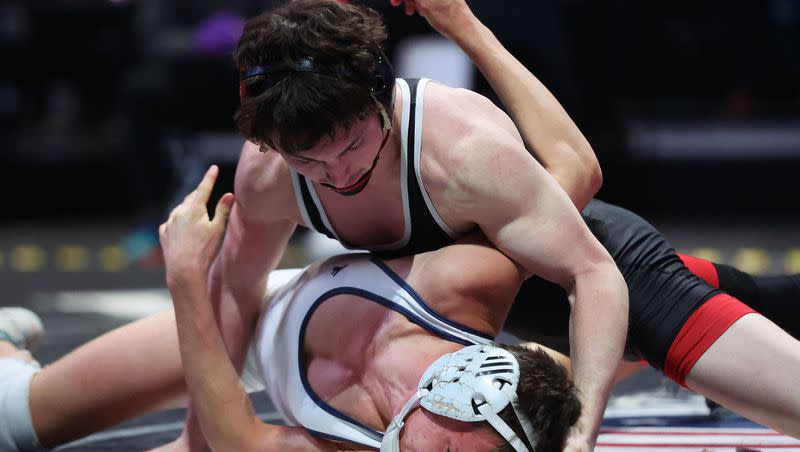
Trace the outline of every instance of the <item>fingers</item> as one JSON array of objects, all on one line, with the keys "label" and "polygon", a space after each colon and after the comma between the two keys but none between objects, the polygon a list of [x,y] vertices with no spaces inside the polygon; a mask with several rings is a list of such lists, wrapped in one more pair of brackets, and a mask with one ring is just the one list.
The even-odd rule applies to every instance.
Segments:
[{"label": "fingers", "polygon": [[235,199],[234,195],[231,193],[225,193],[220,199],[217,204],[214,217],[212,221],[216,224],[226,224]]},{"label": "fingers", "polygon": [[207,171],[196,189],[190,196],[195,195],[200,198],[196,200],[204,204],[207,203],[218,175],[219,170],[216,165],[212,165]]},{"label": "fingers", "polygon": [[[199,220],[201,215],[207,221],[209,220],[206,207],[215,183],[219,170],[216,165],[212,165],[205,174],[203,178],[195,190],[186,196],[183,202],[174,208],[170,213],[167,219],[159,228],[159,235],[162,242],[164,241],[168,232],[167,229],[180,220],[190,220],[194,219]],[[216,224],[222,223],[223,227],[226,222],[233,204],[234,198],[234,194],[228,193],[221,198],[217,204],[214,222]]]},{"label": "fingers", "polygon": [[405,13],[410,16],[414,14],[416,9],[415,6],[415,1],[413,0],[405,0]]},{"label": "fingers", "polygon": [[399,6],[403,3],[405,3],[405,14],[409,15],[413,15],[416,11],[415,0],[390,0],[390,4],[395,7]]}]

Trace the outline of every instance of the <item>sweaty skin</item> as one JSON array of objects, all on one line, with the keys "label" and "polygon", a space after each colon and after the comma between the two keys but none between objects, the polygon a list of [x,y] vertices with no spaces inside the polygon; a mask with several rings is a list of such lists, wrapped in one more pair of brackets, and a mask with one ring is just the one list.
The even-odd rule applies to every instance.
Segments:
[{"label": "sweaty skin", "polygon": [[[233,195],[227,194],[221,200],[213,220],[208,219],[204,208],[218,170],[213,166],[196,191],[174,210],[160,230],[167,266],[167,283],[174,302],[179,344],[188,390],[197,407],[196,415],[212,450],[262,451],[354,449],[350,446],[334,443],[315,438],[301,428],[266,425],[256,415],[247,395],[239,384],[239,376],[227,356],[219,330],[216,326],[205,278],[215,250],[220,244]],[[457,350],[463,346],[436,337],[398,313],[353,295],[338,295],[326,301],[311,317],[305,339],[305,352],[309,382],[316,393],[334,407],[364,424],[378,430],[385,430],[388,422],[406,402],[426,368],[442,354]],[[467,327],[492,336],[498,335],[523,278],[521,268],[485,242],[479,235],[474,234],[453,245],[439,250],[385,262],[391,269],[412,286],[434,311]],[[483,451],[496,447],[500,439],[491,430],[447,419],[417,409],[407,417],[407,426],[401,437],[401,448],[410,451],[452,450]],[[470,264],[477,260],[489,266],[491,273]]]},{"label": "sweaty skin", "polygon": [[[582,440],[591,443],[599,425],[616,364],[621,356],[627,321],[627,292],[623,279],[607,252],[591,234],[567,195],[527,151],[512,121],[486,99],[474,93],[433,83],[427,85],[424,113],[425,124],[447,123],[448,127],[423,129],[420,171],[430,198],[442,218],[451,229],[461,234],[477,228],[481,230],[496,247],[521,264],[528,274],[536,274],[565,286],[574,305],[572,322],[576,383],[581,389],[587,409]],[[246,256],[254,250],[264,251],[275,247],[274,235],[262,232],[274,230],[274,225],[303,224],[289,184],[289,163],[277,152],[261,154],[255,146],[245,145],[240,171],[251,174],[271,174],[258,178],[255,187],[244,178],[237,178],[238,202],[232,213],[230,237],[243,239],[223,244],[223,259],[230,254]],[[320,188],[318,193],[334,229],[345,244],[357,247],[396,242],[402,235],[403,229],[399,174],[399,136],[393,131],[369,185],[356,197],[343,197]],[[324,162],[334,160],[337,154],[353,137],[343,134],[329,143],[323,143],[308,151]],[[378,119],[368,118],[360,127],[354,126],[349,134],[373,132],[372,144],[380,139]],[[263,254],[244,264],[247,272],[268,271]],[[358,156],[356,152],[352,159],[361,159],[361,168],[371,163],[372,155]],[[403,108],[397,108],[395,120],[398,124]],[[253,215],[244,221],[239,215]],[[242,268],[240,258],[234,268]],[[452,110],[463,113],[453,117]]]},{"label": "sweaty skin", "polygon": [[[520,126],[487,99],[475,93],[430,83],[426,88],[420,171],[429,197],[446,224],[457,234],[480,228],[497,248],[516,259],[530,274],[538,274],[565,286],[573,306],[571,323],[576,379],[586,409],[574,436],[577,443],[593,444],[616,365],[621,356],[627,317],[627,293],[624,282],[610,257],[585,227],[573,204],[582,207],[594,194],[600,183],[599,165],[586,140],[552,95],[500,45],[494,36],[474,16],[462,0],[443,8],[444,0],[422,0],[414,4],[437,29],[465,49],[496,90]],[[269,271],[276,265],[296,225],[304,223],[295,203],[289,173],[290,166],[316,182],[342,186],[356,180],[371,166],[382,138],[380,121],[372,116],[307,151],[302,162],[274,150],[259,154],[257,145],[247,143],[243,148],[234,184],[237,197],[219,258],[212,264],[208,287],[232,361],[240,365]],[[394,127],[366,188],[356,196],[343,197],[318,186],[321,201],[343,243],[356,247],[392,243],[403,235],[399,162],[401,102],[395,102]],[[202,447],[202,440],[191,417],[192,409],[184,437],[190,448]]]}]

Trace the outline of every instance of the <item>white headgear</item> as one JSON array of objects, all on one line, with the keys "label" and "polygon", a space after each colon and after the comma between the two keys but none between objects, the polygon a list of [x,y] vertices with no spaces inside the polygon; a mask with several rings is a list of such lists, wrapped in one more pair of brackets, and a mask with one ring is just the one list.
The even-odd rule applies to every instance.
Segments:
[{"label": "white headgear", "polygon": [[380,452],[399,452],[399,437],[405,418],[414,407],[420,405],[429,411],[450,418],[467,422],[487,421],[519,452],[529,452],[523,441],[515,433],[497,414],[510,403],[532,447],[536,445],[536,436],[527,418],[521,414],[517,406],[517,388],[520,374],[519,365],[515,357],[505,349],[490,345],[471,345],[452,353],[445,354],[430,365],[420,380],[417,391],[391,421],[383,438]]}]

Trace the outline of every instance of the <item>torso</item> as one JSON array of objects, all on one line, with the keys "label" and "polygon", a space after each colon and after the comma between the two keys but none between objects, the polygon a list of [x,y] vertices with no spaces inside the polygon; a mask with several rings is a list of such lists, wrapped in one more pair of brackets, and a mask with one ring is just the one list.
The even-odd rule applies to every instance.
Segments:
[{"label": "torso", "polygon": [[[408,255],[439,248],[476,227],[474,220],[465,217],[454,200],[463,195],[453,182],[449,170],[450,163],[461,152],[480,152],[479,149],[466,149],[458,144],[475,129],[490,133],[495,129],[518,134],[510,119],[487,99],[475,93],[430,82],[421,87],[422,108],[414,116],[422,116],[421,139],[419,143],[419,174],[427,200],[407,209],[405,204],[402,180],[401,144],[408,131],[403,129],[403,116],[410,112],[410,97],[404,100],[401,88],[396,88],[396,99],[392,134],[382,154],[369,185],[359,195],[348,197],[340,196],[317,184],[311,184],[335,235],[345,246],[377,251],[396,250],[395,255]],[[258,153],[257,146],[247,143],[244,150],[237,175],[236,195],[247,203],[246,216],[258,222],[269,222],[273,220],[288,220],[309,227],[313,227],[298,206],[298,189],[293,183],[290,168],[277,152]],[[404,219],[409,210],[416,212],[425,209],[432,210],[438,218],[428,220],[422,229],[439,229],[433,233],[437,236],[416,246],[402,247],[395,246],[408,232]]]},{"label": "torso", "polygon": [[[349,413],[358,421],[375,429],[385,426],[388,420],[380,417],[377,408],[380,388],[370,386],[371,382],[397,381],[402,392],[415,384],[425,367],[448,348],[461,346],[436,337],[394,312],[348,295],[325,301],[326,306],[311,316],[304,351],[309,382],[323,399]],[[465,248],[453,247],[425,256],[407,258],[391,261],[390,265],[443,316],[479,331],[496,333],[502,324],[521,278],[518,267],[495,250],[484,246],[477,257],[472,244]],[[407,232],[403,218],[406,212],[401,185],[400,131],[393,131],[391,146],[384,151],[369,185],[357,196],[343,197],[313,184],[331,227],[346,245],[366,248],[395,242]],[[456,187],[452,186],[444,161],[469,122],[448,121],[454,113],[447,108],[454,106],[460,117],[468,116],[469,104],[462,109],[463,96],[478,96],[429,83],[423,92],[429,101],[424,103],[424,125],[420,145],[420,175],[429,199],[425,202],[438,212],[441,222],[458,237],[474,228],[475,224],[450,207],[450,200]],[[308,226],[307,219],[298,207],[294,185],[289,167],[277,153],[259,154],[255,146],[246,146],[243,157],[245,176],[237,174],[237,180],[248,180],[248,186],[236,188],[250,191],[247,197],[255,201],[245,205],[250,217],[266,223],[275,216]],[[504,268],[512,277],[497,277],[497,268]],[[399,99],[395,119],[403,113],[403,101]],[[421,368],[411,368],[407,365],[410,355]],[[427,249],[437,249],[453,240],[449,239]],[[434,127],[443,123],[455,125],[446,127]]]},{"label": "torso", "polygon": [[[409,385],[415,385],[425,368],[442,354],[459,349],[462,345],[439,338],[394,311],[352,295],[339,295],[328,300],[319,307],[311,317],[305,337],[305,353],[309,383],[318,395],[333,407],[374,429],[382,431],[388,420],[381,416],[378,408],[388,387],[400,391],[409,391]],[[497,251],[487,246],[483,239],[474,234],[452,247],[411,258],[402,258],[386,261],[387,266],[400,276],[438,313],[446,318],[492,337],[498,333],[522,278],[519,268]],[[470,263],[481,260],[492,271],[484,271]]]},{"label": "torso", "polygon": [[[387,177],[382,174],[376,174],[365,190],[357,196],[345,198],[315,184],[318,195],[333,229],[343,243],[355,247],[368,249],[376,245],[395,243],[401,239],[405,231],[404,224],[404,206],[399,181],[392,177]],[[391,164],[391,174],[399,174],[399,156],[395,156]],[[383,183],[390,181],[396,183],[392,185]],[[381,181],[376,180],[380,177]]]}]

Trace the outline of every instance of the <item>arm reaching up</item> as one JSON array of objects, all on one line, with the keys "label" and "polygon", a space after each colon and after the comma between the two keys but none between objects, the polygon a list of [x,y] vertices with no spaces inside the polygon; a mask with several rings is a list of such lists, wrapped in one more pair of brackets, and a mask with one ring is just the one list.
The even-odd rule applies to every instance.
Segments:
[{"label": "arm reaching up", "polygon": [[394,7],[403,3],[407,14],[419,13],[441,34],[455,43],[465,52],[491,85],[505,106],[520,132],[527,147],[567,193],[579,210],[583,209],[602,185],[602,172],[596,156],[589,143],[561,105],[545,86],[500,43],[491,31],[478,20],[463,0],[391,0]]},{"label": "arm reaching up", "polygon": [[188,390],[203,434],[212,450],[223,451],[252,451],[335,450],[332,444],[314,438],[300,428],[277,426],[263,423],[256,415],[249,397],[240,384],[238,374],[229,357],[213,312],[207,281],[210,267],[221,247],[227,223],[235,197],[228,192],[219,200],[213,220],[208,218],[206,205],[218,172],[216,167],[212,165],[196,190],[189,194],[181,204],[174,209],[159,231],[166,263],[167,285],[173,298],[181,354]]}]

